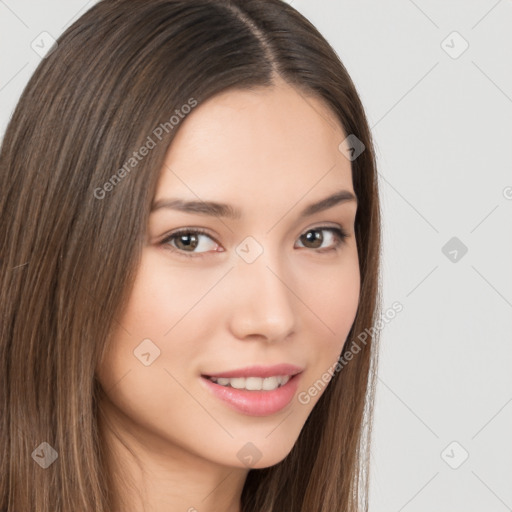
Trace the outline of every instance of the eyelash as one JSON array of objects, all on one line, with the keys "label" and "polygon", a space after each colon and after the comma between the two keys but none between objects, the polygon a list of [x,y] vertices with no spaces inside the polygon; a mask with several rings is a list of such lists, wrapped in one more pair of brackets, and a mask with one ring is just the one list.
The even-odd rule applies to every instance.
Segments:
[{"label": "eyelash", "polygon": [[[208,253],[207,252],[201,253],[187,252],[174,247],[169,244],[169,242],[183,234],[201,234],[206,236],[218,244],[218,242],[213,238],[210,235],[205,229],[199,228],[180,228],[172,233],[159,243],[165,248],[165,249],[184,257],[188,258],[195,257],[201,257]],[[345,243],[345,239],[349,236],[343,229],[337,227],[327,226],[321,226],[319,227],[311,228],[304,232],[303,234],[313,231],[331,231],[336,235],[337,241],[333,247],[320,249],[311,249],[314,251],[321,253],[325,253],[338,250],[341,245]]]}]

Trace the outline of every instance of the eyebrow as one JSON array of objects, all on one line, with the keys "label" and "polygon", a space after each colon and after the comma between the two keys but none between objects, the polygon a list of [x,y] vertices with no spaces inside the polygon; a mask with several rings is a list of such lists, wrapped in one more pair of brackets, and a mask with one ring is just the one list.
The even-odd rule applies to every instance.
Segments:
[{"label": "eyebrow", "polygon": [[[228,204],[210,201],[189,201],[181,199],[162,199],[155,202],[152,206],[151,213],[160,209],[171,209],[187,213],[212,216],[234,219],[241,219],[241,211]],[[355,201],[357,204],[357,197],[351,192],[347,190],[341,190],[304,208],[299,215],[300,219],[328,209],[340,204]]]}]

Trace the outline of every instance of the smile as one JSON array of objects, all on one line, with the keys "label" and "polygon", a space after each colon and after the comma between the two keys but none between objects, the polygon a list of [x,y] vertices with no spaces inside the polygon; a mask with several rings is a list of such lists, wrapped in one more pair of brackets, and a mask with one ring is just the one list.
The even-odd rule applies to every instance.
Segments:
[{"label": "smile", "polygon": [[253,391],[272,391],[284,385],[289,381],[290,377],[289,375],[284,376],[272,376],[264,378],[258,377],[254,377],[222,378],[217,378],[209,377],[209,380],[222,386],[231,387],[237,389],[243,389]]},{"label": "smile", "polygon": [[289,406],[297,391],[302,372],[294,375],[262,377],[233,377],[235,378],[201,376],[200,381],[213,396],[228,407],[240,413],[251,416],[267,416],[280,412]]}]

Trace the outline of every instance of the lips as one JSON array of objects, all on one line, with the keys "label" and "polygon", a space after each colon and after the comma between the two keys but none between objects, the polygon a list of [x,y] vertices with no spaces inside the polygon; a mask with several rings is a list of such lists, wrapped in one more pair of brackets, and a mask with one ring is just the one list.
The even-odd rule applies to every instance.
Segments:
[{"label": "lips", "polygon": [[291,377],[284,385],[272,390],[258,390],[237,389],[232,387],[221,385],[212,381],[207,377],[200,378],[200,382],[211,394],[222,402],[231,409],[242,414],[252,416],[268,416],[282,411],[289,407],[297,391],[302,374],[301,372]]}]

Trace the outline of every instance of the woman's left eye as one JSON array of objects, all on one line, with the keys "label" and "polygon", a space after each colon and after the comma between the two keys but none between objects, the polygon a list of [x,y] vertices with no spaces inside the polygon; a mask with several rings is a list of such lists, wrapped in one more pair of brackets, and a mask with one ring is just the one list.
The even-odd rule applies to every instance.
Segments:
[{"label": "woman's left eye", "polygon": [[[182,256],[189,257],[197,257],[208,251],[223,252],[214,250],[217,244],[206,231],[200,228],[182,228],[172,233],[159,243],[168,249]],[[301,235],[298,239],[303,248],[310,248],[321,253],[337,250],[344,242],[349,235],[342,229],[337,227],[319,227],[309,229]],[[208,241],[202,241],[203,238],[210,240],[211,247],[208,250]],[[328,232],[327,236],[322,235],[321,232]],[[195,250],[200,248],[205,249],[204,251]],[[327,241],[327,248],[323,245]]]},{"label": "woman's left eye", "polygon": [[[337,249],[344,241],[349,236],[343,229],[334,227],[321,227],[310,229],[298,238],[303,243],[311,243],[314,245],[313,249],[322,249],[318,252],[326,252]],[[318,234],[325,231],[329,233],[329,236],[325,237]],[[325,239],[329,243],[327,247],[321,247]]]}]

